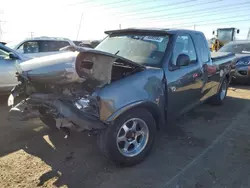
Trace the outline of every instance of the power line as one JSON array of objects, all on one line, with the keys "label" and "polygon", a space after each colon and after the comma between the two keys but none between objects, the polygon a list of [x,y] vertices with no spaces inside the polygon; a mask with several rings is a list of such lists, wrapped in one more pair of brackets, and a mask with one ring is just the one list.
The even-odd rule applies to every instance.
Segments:
[{"label": "power line", "polygon": [[[182,14],[189,13],[199,12],[203,12],[209,10],[219,9],[222,7],[210,7],[212,8],[207,8],[201,9],[190,11],[182,12]],[[150,16],[141,18],[141,20],[144,19],[149,19],[167,16],[168,17],[166,18],[170,18],[168,16],[171,15],[175,16],[176,14],[180,14],[178,13],[175,13],[171,14],[165,14],[153,16]],[[223,6],[223,8],[227,7],[236,6],[250,4],[250,2],[243,2],[245,3],[240,3],[228,5]],[[162,11],[158,11],[156,12],[160,12]]]},{"label": "power line", "polygon": [[[118,16],[122,16],[125,15],[123,16],[129,15],[127,16],[136,15],[140,14],[138,15],[149,13],[153,11],[147,12],[146,12],[143,11],[147,10],[149,10],[156,9],[168,6],[168,7],[171,6],[182,4],[184,4],[194,2],[198,0],[188,0],[186,1],[179,2],[177,3],[173,3],[165,5],[160,5],[151,7],[145,8],[142,10],[141,10],[138,12],[127,13],[121,14]],[[166,11],[166,9],[163,10]],[[139,13],[141,12],[145,13]],[[220,1],[222,0],[218,0]],[[116,12],[115,14],[117,14]]]},{"label": "power line", "polygon": [[[132,16],[134,15],[139,16],[137,15],[142,15],[150,13],[155,13],[155,12],[159,13],[160,12],[164,12],[178,9],[183,8],[188,8],[189,6],[193,7],[201,5],[214,3],[219,2],[222,0],[215,0],[211,1],[208,1],[187,6],[187,5],[175,7],[170,9],[167,9],[163,7],[167,7],[180,4],[180,5],[195,2],[193,1],[189,1],[178,3],[166,5],[163,5],[146,9],[143,10],[147,10],[149,9],[149,11],[141,13],[136,13],[130,14],[127,16]],[[161,10],[153,10],[152,12],[152,9],[160,9],[158,8],[163,8],[165,9]]]},{"label": "power line", "polygon": [[[216,11],[205,12],[205,14],[202,13],[198,13],[190,15],[183,17],[184,16],[180,17],[178,17],[176,18],[178,19],[174,19],[177,17],[173,17],[173,18],[175,18],[170,21],[184,20],[192,18],[195,15],[199,15],[199,18],[206,17],[210,15],[212,13],[222,11],[220,10],[214,10]],[[239,10],[233,10],[235,11],[229,10],[236,7],[232,7],[228,9],[225,10],[228,10],[224,12],[220,12],[221,14],[228,13],[239,12]],[[146,22],[149,23],[154,23],[166,21],[168,19],[164,18],[166,19],[160,19],[152,21]],[[243,9],[240,10],[242,11],[246,10],[244,9],[249,10],[250,7],[248,6],[242,7]],[[135,21],[138,22],[138,21],[139,20]]]},{"label": "power line", "polygon": [[[214,25],[226,23],[232,23],[237,22],[235,23],[240,22],[250,21],[250,17],[249,19],[238,20],[230,21],[217,22],[207,23],[199,24],[199,23],[194,25],[197,25],[195,26],[209,25]],[[189,24],[191,25],[182,25],[182,27],[193,27],[193,25]],[[167,27],[170,28],[176,28],[174,27]],[[164,27],[166,27],[165,25]]]},{"label": "power line", "polygon": [[[234,16],[236,15],[228,17],[220,18],[220,20],[230,19],[231,18],[238,18],[244,16],[249,16],[249,14],[245,15]],[[202,21],[189,23],[189,24],[193,24],[192,25],[206,22],[218,20],[219,19],[213,19],[209,20],[204,20]],[[172,26],[177,26],[175,25],[179,26],[177,25],[184,25],[182,24],[176,24],[172,25],[171,23]]]},{"label": "power line", "polygon": [[[157,13],[161,12],[165,11],[164,12],[169,10],[173,10],[183,8],[189,8],[186,6],[182,7],[179,7],[171,9],[156,11],[151,11],[146,13],[153,13],[157,12]],[[215,0],[213,1],[203,2],[202,5],[207,4],[209,4],[221,1],[222,0]],[[197,3],[199,4],[191,5],[193,7],[201,5],[201,3]],[[141,15],[140,13],[139,15]],[[143,17],[142,19],[144,19]]]}]

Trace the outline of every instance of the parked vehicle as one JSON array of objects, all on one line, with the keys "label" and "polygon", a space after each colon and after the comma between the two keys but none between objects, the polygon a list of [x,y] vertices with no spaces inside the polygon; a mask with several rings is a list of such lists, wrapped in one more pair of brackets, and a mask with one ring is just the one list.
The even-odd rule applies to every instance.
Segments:
[{"label": "parked vehicle", "polygon": [[[69,129],[84,130],[94,133],[98,133],[98,142],[101,149],[107,156],[117,164],[127,166],[134,165],[142,161],[149,154],[154,142],[156,130],[161,130],[165,128],[167,123],[195,106],[208,100],[215,104],[221,104],[225,98],[230,80],[230,63],[236,57],[230,53],[210,53],[206,39],[202,32],[185,30],[135,29],[124,29],[104,32],[109,36],[94,49],[75,47],[71,52],[30,60],[20,65],[18,78],[21,83],[13,89],[8,101],[9,106],[15,105],[9,112],[10,117],[22,120],[39,117],[48,127],[61,129],[69,136]],[[21,103],[14,102],[24,99]]]},{"label": "parked vehicle", "polygon": [[240,41],[234,41],[227,44],[220,49],[219,52],[230,52],[236,54],[236,59],[233,64],[232,71],[232,81],[242,83],[250,83],[250,40],[244,40]]},{"label": "parked vehicle", "polygon": [[235,28],[218,28],[216,32],[216,35],[214,30],[213,32],[213,35],[215,35],[215,40],[212,40],[212,44],[211,49],[213,51],[217,51],[223,46],[229,42],[232,41],[236,40],[236,35],[239,34],[240,30]]},{"label": "parked vehicle", "polygon": [[19,53],[21,54],[25,54],[25,55],[33,58],[36,57],[40,57],[54,54],[61,53],[60,49],[66,46],[72,45],[76,45],[75,44],[74,42],[70,40],[65,38],[45,37],[38,37],[36,38],[28,39],[18,43],[11,43],[5,44],[9,47],[15,50]]},{"label": "parked vehicle", "polygon": [[0,44],[0,95],[3,94],[9,94],[11,90],[18,82],[15,76],[15,74],[17,71],[15,64],[19,64],[26,60],[30,59],[30,58],[23,56],[25,55],[20,54],[9,48],[4,45]]},{"label": "parked vehicle", "polygon": [[73,41],[76,46],[80,46],[78,45],[82,43],[82,42],[83,41]]},{"label": "parked vehicle", "polygon": [[93,40],[91,41],[72,41],[76,44],[75,45],[83,47],[92,48],[94,48],[101,42],[97,40]]}]

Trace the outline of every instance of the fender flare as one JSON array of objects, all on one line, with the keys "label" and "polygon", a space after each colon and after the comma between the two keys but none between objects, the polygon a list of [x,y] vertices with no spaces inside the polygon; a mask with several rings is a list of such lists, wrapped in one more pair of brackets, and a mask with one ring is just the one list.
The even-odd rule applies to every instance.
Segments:
[{"label": "fender flare", "polygon": [[157,129],[159,129],[161,124],[165,125],[165,118],[158,105],[155,103],[151,101],[143,100],[139,101],[137,101],[129,104],[121,108],[116,111],[110,116],[108,118],[106,121],[107,122],[114,122],[118,117],[132,109],[137,108],[144,108],[148,110],[151,113],[155,120],[156,121]]}]

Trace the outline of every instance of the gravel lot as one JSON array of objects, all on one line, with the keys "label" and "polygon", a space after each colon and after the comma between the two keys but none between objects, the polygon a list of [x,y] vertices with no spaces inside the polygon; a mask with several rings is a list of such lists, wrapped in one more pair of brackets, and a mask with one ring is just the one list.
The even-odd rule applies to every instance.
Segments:
[{"label": "gravel lot", "polygon": [[170,187],[177,188],[188,187],[192,188],[231,187],[250,187],[250,128],[249,124],[250,120],[250,87],[244,86],[237,86],[229,89],[228,96],[223,106],[212,106],[204,104],[185,115],[166,131],[158,133],[155,147],[153,151],[146,161],[134,167],[128,168],[119,168],[110,163],[101,153],[96,146],[95,137],[90,137],[85,133],[73,133],[69,139],[65,140],[61,132],[54,132],[44,127],[40,121],[26,122],[11,122],[7,121],[7,116],[6,97],[1,98],[2,103],[0,109],[0,124],[1,128],[0,135],[0,187],[80,187],[93,188],[91,187],[112,188],[147,188],[151,187],[158,188],[165,188]]}]

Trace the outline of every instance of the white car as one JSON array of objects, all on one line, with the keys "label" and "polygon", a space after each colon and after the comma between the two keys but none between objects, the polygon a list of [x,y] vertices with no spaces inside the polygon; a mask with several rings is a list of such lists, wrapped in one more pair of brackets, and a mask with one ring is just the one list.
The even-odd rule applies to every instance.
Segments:
[{"label": "white car", "polygon": [[21,42],[17,43],[9,43],[5,45],[15,50],[19,53],[21,54],[25,54],[27,56],[32,58],[45,56],[60,53],[62,53],[63,52],[58,50],[61,48],[71,45],[75,46],[74,42],[66,38],[45,37],[44,37],[39,37],[37,38],[27,39]]},{"label": "white car", "polygon": [[12,49],[9,48],[4,45],[0,44],[0,95],[9,93],[10,91],[18,82],[16,77],[15,74],[17,72],[17,68],[16,64],[20,64],[25,61],[30,59],[32,58],[27,57],[24,55],[18,53]]}]

